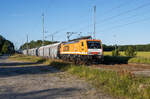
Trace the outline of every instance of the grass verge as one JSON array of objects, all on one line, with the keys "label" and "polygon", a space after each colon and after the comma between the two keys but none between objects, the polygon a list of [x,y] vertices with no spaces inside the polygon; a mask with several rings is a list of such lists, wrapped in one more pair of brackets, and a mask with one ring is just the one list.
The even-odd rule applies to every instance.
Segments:
[{"label": "grass verge", "polygon": [[41,63],[46,61],[46,59],[41,57],[32,56],[28,56],[20,54],[14,54],[14,55],[9,57],[10,60],[14,60],[18,61],[29,62]]},{"label": "grass verge", "polygon": [[135,57],[130,59],[129,58],[128,63],[135,63],[146,64],[150,64],[150,58],[137,57]]}]

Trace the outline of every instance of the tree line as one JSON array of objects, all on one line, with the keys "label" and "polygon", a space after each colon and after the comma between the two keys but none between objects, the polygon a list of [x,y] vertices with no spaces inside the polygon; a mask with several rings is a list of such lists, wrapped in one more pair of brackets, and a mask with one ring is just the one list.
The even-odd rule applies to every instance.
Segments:
[{"label": "tree line", "polygon": [[113,45],[115,46],[110,45],[105,45],[104,43],[103,47],[104,51],[111,51],[115,50],[115,48],[116,46],[119,50],[120,51],[125,51],[126,50],[130,47],[134,48],[136,52],[137,51],[150,51],[150,44],[140,45]]},{"label": "tree line", "polygon": [[0,54],[11,54],[15,52],[13,43],[11,41],[7,40],[2,36],[0,34]]},{"label": "tree line", "polygon": [[42,46],[43,45],[46,45],[57,43],[57,41],[49,41],[45,40],[44,43],[44,44],[43,43],[43,42],[44,41],[40,40],[35,41],[33,40],[28,43],[26,43],[20,46],[21,51],[22,50],[27,49],[28,46],[29,49],[33,48],[37,48]]},{"label": "tree line", "polygon": [[[128,47],[131,47],[135,49],[135,51],[150,51],[150,44],[140,45],[109,45],[103,44],[103,47],[104,51],[111,51],[115,50],[115,47],[118,47],[116,48],[120,50],[118,51],[124,51],[128,49]],[[43,40],[38,40],[36,41],[32,40],[31,42],[23,44],[24,45],[21,45],[20,49],[22,50],[27,49],[27,44],[28,46],[29,50],[31,48],[36,48],[41,47],[43,42],[41,41]],[[59,41],[44,41],[44,45],[53,44],[53,43],[57,43]]]}]

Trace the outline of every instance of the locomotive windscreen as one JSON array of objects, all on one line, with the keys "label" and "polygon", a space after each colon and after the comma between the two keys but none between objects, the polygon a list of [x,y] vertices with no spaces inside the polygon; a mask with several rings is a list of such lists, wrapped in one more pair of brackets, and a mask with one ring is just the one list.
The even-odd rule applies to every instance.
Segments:
[{"label": "locomotive windscreen", "polygon": [[101,49],[101,45],[99,41],[87,41],[88,50],[89,49]]}]

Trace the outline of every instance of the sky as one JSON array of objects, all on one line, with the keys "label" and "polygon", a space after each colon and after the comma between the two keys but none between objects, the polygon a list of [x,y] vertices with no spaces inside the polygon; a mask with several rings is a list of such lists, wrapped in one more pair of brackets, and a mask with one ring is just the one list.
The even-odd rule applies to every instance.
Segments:
[{"label": "sky", "polygon": [[94,12],[93,8],[96,4],[96,39],[101,39],[104,44],[111,45],[117,44],[122,45],[133,44],[150,44],[150,0],[0,0],[0,35],[4,36],[7,39],[11,40],[15,45],[18,48],[24,43],[26,42],[26,35],[30,36],[29,37],[29,41],[42,39],[42,13],[44,13],[44,17],[45,37],[46,40],[51,40],[51,34],[55,35],[54,36],[54,40],[61,41],[67,41],[66,32],[75,32],[78,34],[72,34],[71,39],[79,37],[79,33],[81,32],[81,36],[93,35]]}]

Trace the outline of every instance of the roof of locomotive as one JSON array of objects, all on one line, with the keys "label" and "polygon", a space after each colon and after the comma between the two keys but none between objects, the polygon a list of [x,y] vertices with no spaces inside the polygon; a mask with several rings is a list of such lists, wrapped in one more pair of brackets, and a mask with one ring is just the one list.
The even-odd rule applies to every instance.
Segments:
[{"label": "roof of locomotive", "polygon": [[77,43],[81,41],[85,41],[83,40],[88,41],[100,41],[102,40],[92,39],[79,39],[81,40],[76,40],[63,43],[65,45],[66,44],[70,44]]}]

